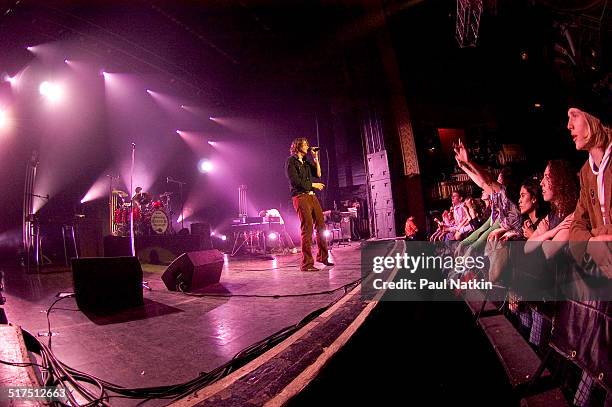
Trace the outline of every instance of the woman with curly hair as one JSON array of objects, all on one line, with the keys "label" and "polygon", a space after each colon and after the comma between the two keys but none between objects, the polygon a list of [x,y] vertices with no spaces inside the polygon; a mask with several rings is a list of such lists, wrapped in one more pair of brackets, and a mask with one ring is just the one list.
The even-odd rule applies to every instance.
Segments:
[{"label": "woman with curly hair", "polygon": [[564,160],[550,160],[547,165],[541,183],[543,200],[551,204],[551,211],[539,224],[525,246],[525,253],[531,252],[541,246],[546,258],[551,258],[569,241],[569,232],[574,216],[574,211],[578,198],[577,175],[570,163]]}]

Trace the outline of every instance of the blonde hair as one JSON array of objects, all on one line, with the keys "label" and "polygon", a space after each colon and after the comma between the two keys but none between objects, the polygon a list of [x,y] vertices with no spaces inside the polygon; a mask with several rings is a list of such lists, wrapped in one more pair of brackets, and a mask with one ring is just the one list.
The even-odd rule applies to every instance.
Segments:
[{"label": "blonde hair", "polygon": [[291,155],[296,155],[298,151],[301,144],[305,142],[308,143],[308,141],[306,138],[302,137],[294,139],[291,145],[289,150]]},{"label": "blonde hair", "polygon": [[580,110],[580,111],[584,116],[588,126],[588,133],[586,143],[587,148],[600,147],[605,149],[612,141],[611,129],[603,124],[600,119],[584,111]]}]

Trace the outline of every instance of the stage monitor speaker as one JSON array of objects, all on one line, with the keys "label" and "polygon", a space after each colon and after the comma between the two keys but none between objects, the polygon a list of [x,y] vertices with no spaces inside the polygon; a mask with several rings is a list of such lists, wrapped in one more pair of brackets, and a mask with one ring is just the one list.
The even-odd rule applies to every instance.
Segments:
[{"label": "stage monitor speaker", "polygon": [[73,281],[76,300],[79,309],[96,313],[107,311],[115,311],[144,305],[142,288],[143,274],[140,263],[136,257],[108,257],[72,258]]},{"label": "stage monitor speaker", "polygon": [[168,266],[162,276],[162,280],[168,289],[174,291],[193,291],[211,284],[219,282],[224,262],[224,257],[222,253],[215,249],[184,253],[177,258]]},{"label": "stage monitor speaker", "polygon": [[203,222],[199,222],[197,223],[192,223],[191,226],[191,234],[194,235],[203,235],[210,236],[211,230],[210,225],[207,223]]}]

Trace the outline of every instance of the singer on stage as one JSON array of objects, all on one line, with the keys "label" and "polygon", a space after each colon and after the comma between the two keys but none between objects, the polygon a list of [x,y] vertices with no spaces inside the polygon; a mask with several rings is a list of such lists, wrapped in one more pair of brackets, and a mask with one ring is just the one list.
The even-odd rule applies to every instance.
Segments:
[{"label": "singer on stage", "polygon": [[317,242],[318,248],[317,261],[332,267],[333,263],[329,262],[327,243],[323,233],[325,229],[324,218],[320,204],[313,190],[323,190],[325,184],[317,182],[312,182],[312,177],[321,178],[321,169],[318,154],[318,148],[310,149],[313,159],[312,163],[305,158],[309,150],[309,144],[306,138],[297,138],[291,144],[289,157],[286,164],[286,174],[289,179],[293,204],[301,223],[301,244],[302,256],[301,271],[320,271],[314,265],[314,261],[312,253],[312,244],[313,224],[317,232]]}]

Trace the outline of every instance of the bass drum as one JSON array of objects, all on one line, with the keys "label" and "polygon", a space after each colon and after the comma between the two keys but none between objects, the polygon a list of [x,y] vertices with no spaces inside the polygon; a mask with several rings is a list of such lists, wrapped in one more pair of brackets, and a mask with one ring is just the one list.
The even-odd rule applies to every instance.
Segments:
[{"label": "bass drum", "polygon": [[169,221],[168,217],[164,211],[160,210],[156,210],[151,213],[150,219],[151,229],[157,234],[164,234],[167,232],[169,225]]}]

